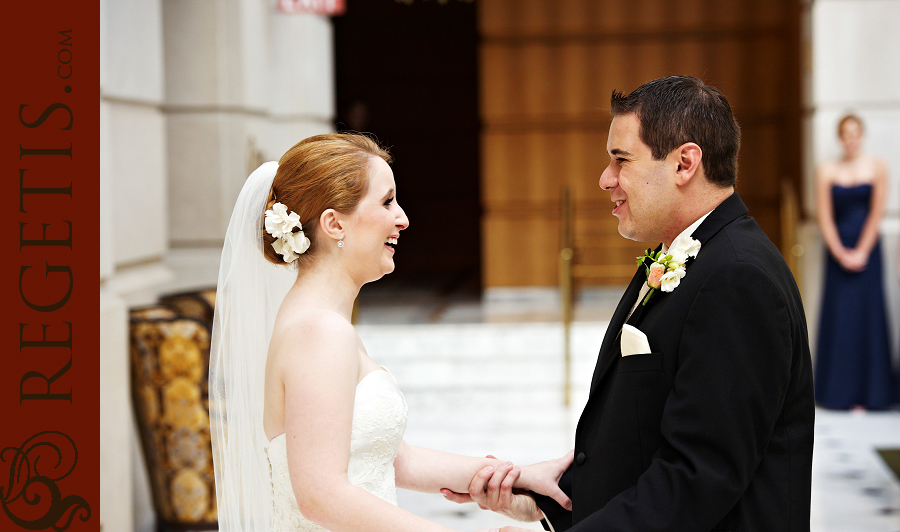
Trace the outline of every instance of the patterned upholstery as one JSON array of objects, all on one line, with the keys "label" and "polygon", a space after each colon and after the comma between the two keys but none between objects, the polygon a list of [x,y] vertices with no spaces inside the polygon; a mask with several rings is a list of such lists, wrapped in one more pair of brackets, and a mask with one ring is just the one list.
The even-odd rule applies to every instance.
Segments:
[{"label": "patterned upholstery", "polygon": [[[206,301],[206,307],[199,303],[192,303],[188,297],[179,297],[179,304],[132,309],[130,319],[130,340],[133,398],[143,450],[149,474],[158,531],[217,529],[216,499],[209,429],[208,372],[212,308],[207,301],[197,296],[197,301]],[[195,317],[186,317],[179,311],[187,308]],[[202,313],[208,309],[208,317]]]},{"label": "patterned upholstery", "polygon": [[185,292],[167,295],[160,298],[159,303],[164,306],[171,308],[182,317],[192,318],[197,319],[211,326],[215,304],[215,299],[216,291],[214,288],[193,292]]}]

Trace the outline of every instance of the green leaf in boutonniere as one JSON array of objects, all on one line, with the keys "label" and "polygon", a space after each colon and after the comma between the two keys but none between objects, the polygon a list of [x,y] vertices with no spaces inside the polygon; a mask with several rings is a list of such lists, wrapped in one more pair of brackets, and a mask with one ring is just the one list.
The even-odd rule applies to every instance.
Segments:
[{"label": "green leaf in boutonniere", "polygon": [[[696,257],[702,245],[698,241],[689,237],[678,237],[665,253],[662,251],[654,252],[648,249],[642,256],[637,257],[637,263],[645,265],[647,278],[647,285],[650,289],[642,301],[642,305],[646,305],[657,291],[671,292],[680,284],[680,280],[686,275],[686,263],[689,258]],[[646,267],[647,258],[651,263]]]}]

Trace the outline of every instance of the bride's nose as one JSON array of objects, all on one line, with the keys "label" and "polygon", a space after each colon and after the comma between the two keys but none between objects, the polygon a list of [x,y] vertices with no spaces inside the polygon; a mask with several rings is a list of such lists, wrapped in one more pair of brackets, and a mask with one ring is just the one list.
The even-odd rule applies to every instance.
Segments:
[{"label": "bride's nose", "polygon": [[399,230],[403,230],[409,227],[409,220],[404,210],[399,205],[397,205],[400,210],[400,213],[397,218],[395,223]]}]

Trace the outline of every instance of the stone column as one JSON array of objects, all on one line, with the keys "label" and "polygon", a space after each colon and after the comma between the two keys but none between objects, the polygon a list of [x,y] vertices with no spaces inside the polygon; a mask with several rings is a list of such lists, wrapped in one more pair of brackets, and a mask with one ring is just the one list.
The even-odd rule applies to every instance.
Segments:
[{"label": "stone column", "polygon": [[246,176],[262,162],[277,159],[291,146],[308,135],[332,131],[334,101],[331,23],[326,16],[278,14],[273,3],[241,0],[164,0],[163,7],[165,46],[167,141],[169,146],[168,181],[170,251],[166,260],[176,273],[174,289],[189,289],[215,285],[221,246],[233,206]]},{"label": "stone column", "polygon": [[159,0],[101,0],[100,79],[100,154],[101,158],[100,263],[100,324],[101,352],[100,399],[101,473],[100,520],[105,530],[135,530],[133,479],[136,471],[135,437],[130,396],[127,339],[128,307],[152,302],[161,287],[172,280],[171,271],[163,262],[167,247],[166,154],[164,119],[160,109],[163,96],[162,10]]}]

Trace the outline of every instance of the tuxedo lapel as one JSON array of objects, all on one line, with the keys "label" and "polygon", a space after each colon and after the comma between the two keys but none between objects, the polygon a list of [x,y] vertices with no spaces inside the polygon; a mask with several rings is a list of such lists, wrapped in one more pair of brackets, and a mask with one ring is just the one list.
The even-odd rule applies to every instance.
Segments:
[{"label": "tuxedo lapel", "polygon": [[614,361],[619,352],[619,344],[622,327],[646,280],[645,266],[641,264],[621,299],[612,318],[600,350],[591,384],[590,393],[592,395],[597,385]]}]

